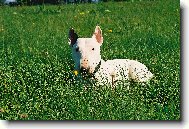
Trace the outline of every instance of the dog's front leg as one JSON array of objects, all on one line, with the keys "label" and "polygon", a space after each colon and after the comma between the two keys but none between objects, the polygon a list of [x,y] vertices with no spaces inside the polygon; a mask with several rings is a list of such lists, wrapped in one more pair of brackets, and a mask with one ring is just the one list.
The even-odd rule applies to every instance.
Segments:
[{"label": "dog's front leg", "polygon": [[115,72],[113,72],[110,74],[111,78],[111,82],[112,88],[115,88],[115,76],[116,76]]}]

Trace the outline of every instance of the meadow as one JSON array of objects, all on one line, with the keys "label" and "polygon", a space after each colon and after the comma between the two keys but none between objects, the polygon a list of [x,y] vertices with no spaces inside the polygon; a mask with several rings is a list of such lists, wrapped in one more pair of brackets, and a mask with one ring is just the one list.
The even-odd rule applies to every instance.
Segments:
[{"label": "meadow", "polygon": [[[0,102],[0,119],[4,120],[181,120],[181,102],[180,53],[180,7],[179,0],[155,1],[117,2],[109,2],[94,4],[72,4],[56,6],[51,5],[39,6],[25,6],[15,7],[1,6],[0,9]],[[72,59],[70,46],[68,44],[68,33],[70,26],[76,30],[80,37],[91,37],[96,24],[100,26],[103,32],[104,42],[101,48],[101,53],[104,60],[119,58],[125,58],[137,60],[145,64],[155,76],[146,86],[139,83],[131,82],[129,88],[120,85],[113,89],[106,85],[99,87],[89,83],[90,79],[77,78],[73,73],[74,67],[74,63]]]}]

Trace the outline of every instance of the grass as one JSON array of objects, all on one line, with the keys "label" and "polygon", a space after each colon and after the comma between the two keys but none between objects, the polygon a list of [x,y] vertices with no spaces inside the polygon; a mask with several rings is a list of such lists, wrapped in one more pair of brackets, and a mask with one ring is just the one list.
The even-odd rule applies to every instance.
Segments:
[{"label": "grass", "polygon": [[[0,119],[13,120],[181,120],[181,98],[180,90],[181,86],[180,77],[180,8],[178,0],[172,1],[173,0],[159,1],[129,2],[113,2],[94,4],[88,4],[53,6],[10,7],[4,6],[0,7],[0,14],[2,18],[0,20]],[[101,48],[102,59],[126,58],[138,60],[146,65],[155,76],[149,83],[144,86],[138,83],[131,82],[130,88],[125,87],[120,85],[114,90],[107,86],[97,87],[89,83],[86,80],[74,77],[73,72],[74,65],[71,56],[71,52],[68,43],[68,31],[70,27],[73,27],[81,37],[90,37],[97,24],[100,25],[103,31],[104,42]]]}]

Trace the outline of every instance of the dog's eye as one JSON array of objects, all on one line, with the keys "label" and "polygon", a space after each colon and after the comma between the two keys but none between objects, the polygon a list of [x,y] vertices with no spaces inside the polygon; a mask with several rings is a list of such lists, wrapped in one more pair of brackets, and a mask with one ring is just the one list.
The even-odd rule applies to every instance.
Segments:
[{"label": "dog's eye", "polygon": [[94,48],[91,49],[94,50]]},{"label": "dog's eye", "polygon": [[79,50],[79,48],[76,48],[76,52],[80,51]]}]

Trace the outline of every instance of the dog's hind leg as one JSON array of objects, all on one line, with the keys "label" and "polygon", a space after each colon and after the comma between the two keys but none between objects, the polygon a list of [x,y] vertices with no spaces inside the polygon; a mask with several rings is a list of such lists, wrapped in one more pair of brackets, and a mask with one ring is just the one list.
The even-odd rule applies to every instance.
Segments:
[{"label": "dog's hind leg", "polygon": [[129,74],[132,80],[136,82],[146,82],[152,78],[153,76],[153,75],[148,69],[145,65],[137,61],[131,60],[130,59],[129,66]]}]

